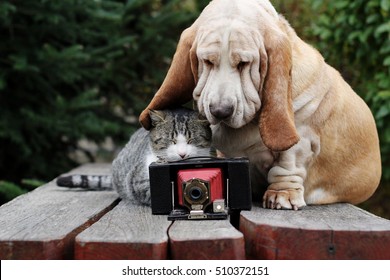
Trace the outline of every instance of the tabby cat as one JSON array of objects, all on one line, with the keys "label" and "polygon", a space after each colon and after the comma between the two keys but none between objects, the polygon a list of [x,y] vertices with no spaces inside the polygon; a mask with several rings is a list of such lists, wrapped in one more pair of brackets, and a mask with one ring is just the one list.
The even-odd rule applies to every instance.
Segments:
[{"label": "tabby cat", "polygon": [[127,144],[112,163],[112,171],[111,175],[103,176],[76,175],[59,177],[57,181],[58,186],[74,187],[80,187],[90,189],[115,189],[121,198],[140,204],[150,205],[150,196],[149,173],[148,167],[152,162],[159,161],[174,161],[199,156],[210,156],[214,153],[211,147],[211,132],[210,125],[207,120],[200,119],[198,113],[189,109],[179,108],[181,109],[159,111],[153,110],[149,112],[152,123],[152,127],[150,131],[141,128],[134,133]]}]

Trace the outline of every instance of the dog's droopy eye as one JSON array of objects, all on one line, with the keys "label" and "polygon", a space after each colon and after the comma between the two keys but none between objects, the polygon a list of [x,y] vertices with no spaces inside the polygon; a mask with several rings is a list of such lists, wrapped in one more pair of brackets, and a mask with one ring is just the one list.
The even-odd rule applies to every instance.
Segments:
[{"label": "dog's droopy eye", "polygon": [[249,62],[243,61],[242,61],[238,63],[237,66],[238,71],[240,71],[240,73],[243,69]]},{"label": "dog's droopy eye", "polygon": [[213,64],[210,60],[206,59],[205,58],[204,63],[208,66],[213,66]]}]

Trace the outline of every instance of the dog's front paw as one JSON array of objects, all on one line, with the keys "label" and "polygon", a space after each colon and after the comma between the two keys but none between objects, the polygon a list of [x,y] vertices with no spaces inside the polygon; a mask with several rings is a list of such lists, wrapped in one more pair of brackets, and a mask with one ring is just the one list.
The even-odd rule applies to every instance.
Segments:
[{"label": "dog's front paw", "polygon": [[270,185],[265,193],[263,197],[263,208],[278,209],[290,209],[297,210],[302,208],[307,205],[304,200],[304,190],[302,185],[295,183],[291,183],[284,182],[280,183],[275,183]]}]

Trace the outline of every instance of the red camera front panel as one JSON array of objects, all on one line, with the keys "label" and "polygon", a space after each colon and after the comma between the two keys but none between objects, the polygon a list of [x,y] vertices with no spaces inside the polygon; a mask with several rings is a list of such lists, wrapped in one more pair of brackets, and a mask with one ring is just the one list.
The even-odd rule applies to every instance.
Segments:
[{"label": "red camera front panel", "polygon": [[209,182],[210,188],[210,203],[217,199],[224,199],[224,184],[223,180],[222,171],[220,168],[202,168],[200,169],[186,169],[178,171],[177,175],[178,191],[178,201],[179,205],[184,205],[183,196],[183,183],[193,179],[200,179]]}]

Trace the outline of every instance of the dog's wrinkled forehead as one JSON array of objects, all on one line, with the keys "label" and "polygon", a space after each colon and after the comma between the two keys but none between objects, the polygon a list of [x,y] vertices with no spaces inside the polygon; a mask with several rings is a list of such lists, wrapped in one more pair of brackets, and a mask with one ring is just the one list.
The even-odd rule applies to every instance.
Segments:
[{"label": "dog's wrinkled forehead", "polygon": [[238,20],[234,20],[227,25],[225,21],[216,23],[212,25],[219,27],[211,29],[206,27],[199,29],[196,42],[197,46],[197,56],[201,59],[206,59],[211,61],[218,60],[220,55],[224,50],[229,52],[233,60],[248,61],[253,60],[253,56],[258,54],[258,50],[260,46],[260,41],[262,37],[257,30],[249,26],[244,22]]}]

